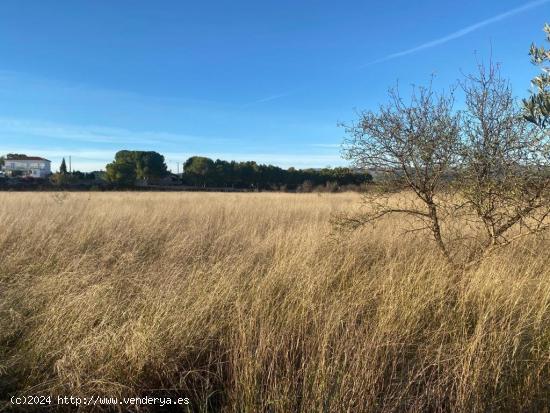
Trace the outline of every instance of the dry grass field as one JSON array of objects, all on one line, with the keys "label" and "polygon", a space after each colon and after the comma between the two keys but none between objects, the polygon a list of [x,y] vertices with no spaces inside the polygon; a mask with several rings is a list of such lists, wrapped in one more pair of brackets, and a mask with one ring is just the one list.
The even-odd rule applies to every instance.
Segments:
[{"label": "dry grass field", "polygon": [[[6,400],[13,394],[41,394],[86,396],[177,395],[191,399],[190,411],[255,412],[525,412],[550,410],[550,239],[526,239],[497,253],[456,281],[435,248],[419,234],[403,234],[399,220],[388,219],[373,227],[343,235],[335,234],[329,222],[332,213],[354,209],[360,198],[352,194],[277,194],[129,193],[0,193],[0,399]],[[7,400],[1,405],[8,411],[13,408]]]}]

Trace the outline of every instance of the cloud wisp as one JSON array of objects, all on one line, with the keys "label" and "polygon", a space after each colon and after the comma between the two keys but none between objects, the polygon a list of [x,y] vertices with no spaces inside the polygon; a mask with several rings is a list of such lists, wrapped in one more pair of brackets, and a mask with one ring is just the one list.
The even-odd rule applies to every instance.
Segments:
[{"label": "cloud wisp", "polygon": [[125,129],[100,126],[83,126],[36,121],[37,120],[0,118],[0,134],[8,136],[12,134],[60,139],[75,142],[112,144],[155,145],[166,143],[190,143],[205,142],[210,143],[231,142],[231,139],[213,138],[191,135],[170,133],[161,131],[132,131]]},{"label": "cloud wisp", "polygon": [[550,2],[550,0],[537,0],[525,4],[521,6],[507,11],[492,17],[468,26],[444,36],[427,42],[415,47],[394,53],[388,55],[363,65],[362,67],[366,67],[416,53],[428,49],[444,44],[448,42],[464,36],[470,33],[489,25],[508,18],[534,8],[541,6]]}]

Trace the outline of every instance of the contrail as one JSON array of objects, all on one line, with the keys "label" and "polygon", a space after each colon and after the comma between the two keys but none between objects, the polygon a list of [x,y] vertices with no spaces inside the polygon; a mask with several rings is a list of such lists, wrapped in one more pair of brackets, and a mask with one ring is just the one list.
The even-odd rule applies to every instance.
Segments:
[{"label": "contrail", "polygon": [[292,90],[292,91],[283,92],[283,93],[276,94],[256,100],[252,102],[247,103],[241,106],[241,108],[248,108],[248,107],[263,103],[268,102],[282,98],[290,95],[294,93],[296,90]]},{"label": "contrail", "polygon": [[440,38],[436,39],[430,41],[415,47],[391,54],[379,59],[373,61],[362,66],[365,67],[397,58],[415,53],[427,49],[432,48],[464,36],[481,28],[523,12],[540,6],[549,2],[550,0],[537,0],[497,15],[487,19],[466,27]]},{"label": "contrail", "polygon": [[285,93],[281,93],[266,97],[255,101],[255,102],[252,103],[255,104],[267,102],[278,99],[284,97],[285,97],[292,93],[290,92],[283,92]]}]

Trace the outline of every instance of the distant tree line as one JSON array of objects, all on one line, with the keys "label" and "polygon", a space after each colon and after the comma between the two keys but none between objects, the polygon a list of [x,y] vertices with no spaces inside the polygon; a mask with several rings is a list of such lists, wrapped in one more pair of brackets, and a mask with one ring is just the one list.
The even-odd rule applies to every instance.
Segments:
[{"label": "distant tree line", "polygon": [[300,189],[306,191],[321,186],[335,190],[339,187],[346,186],[359,186],[371,181],[372,177],[367,173],[354,171],[348,168],[298,169],[293,168],[285,169],[276,166],[259,164],[253,161],[240,162],[220,160],[213,161],[212,159],[198,156],[188,158],[184,165],[184,172],[181,178],[184,184],[193,186],[214,187],[248,188],[272,190],[288,189],[293,190]]},{"label": "distant tree line", "polygon": [[372,177],[367,173],[354,171],[348,168],[298,169],[293,168],[285,169],[276,166],[258,164],[254,161],[238,162],[234,161],[214,160],[206,157],[194,156],[188,159],[184,164],[183,173],[179,175],[171,174],[168,170],[163,156],[156,152],[134,151],[123,150],[116,153],[114,161],[106,166],[105,180],[113,185],[127,187],[139,184],[143,185],[156,184],[176,184],[206,188],[225,188],[271,190],[299,190],[308,191],[321,186],[328,190],[335,190],[344,186],[359,186],[371,181]]},{"label": "distant tree line", "polygon": [[[49,179],[50,183],[57,187],[91,186],[103,188],[130,188],[136,186],[172,186],[177,185],[200,188],[224,188],[258,190],[284,190],[308,192],[315,190],[334,192],[341,190],[360,190],[363,185],[372,181],[372,177],[369,173],[344,167],[309,169],[283,168],[272,165],[259,164],[254,161],[238,161],[213,160],[207,157],[197,156],[190,157],[183,165],[183,173],[176,175],[168,170],[164,156],[154,151],[142,151],[122,150],[117,152],[113,161],[106,165],[106,170],[93,172],[69,171],[64,157],[57,172],[53,173]],[[0,165],[7,159],[19,157],[25,155],[9,154],[5,158],[0,156]]]}]

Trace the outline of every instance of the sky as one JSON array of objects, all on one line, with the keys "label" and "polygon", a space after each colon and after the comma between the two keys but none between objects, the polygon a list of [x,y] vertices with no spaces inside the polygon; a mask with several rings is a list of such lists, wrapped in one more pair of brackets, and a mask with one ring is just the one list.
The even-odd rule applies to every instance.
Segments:
[{"label": "sky", "polygon": [[337,124],[354,121],[361,110],[373,109],[386,101],[388,88],[399,83],[402,93],[429,82],[433,74],[435,89],[447,88],[464,74],[474,71],[478,61],[490,59],[501,64],[503,74],[511,80],[516,96],[526,96],[537,69],[530,64],[528,53],[531,42],[544,43],[543,23],[550,22],[550,0],[374,1],[274,1],[88,0],[2,0],[0,7],[0,154],[12,152],[47,157],[56,171],[63,157],[71,157],[73,170],[102,170],[118,150],[156,150],[165,156],[169,168],[175,172],[188,157],[198,155],[229,160],[253,160],[285,167],[321,167],[346,165],[339,152],[346,131]]}]

